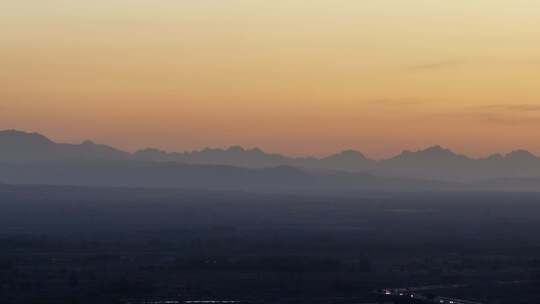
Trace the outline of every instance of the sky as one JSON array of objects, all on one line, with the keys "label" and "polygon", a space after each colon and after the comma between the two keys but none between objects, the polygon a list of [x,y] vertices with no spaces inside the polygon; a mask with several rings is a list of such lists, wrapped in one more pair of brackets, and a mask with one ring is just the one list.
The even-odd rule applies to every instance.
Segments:
[{"label": "sky", "polygon": [[142,0],[0,0],[0,129],[19,129],[43,133],[58,141],[76,142],[88,139],[130,150],[151,146],[163,149],[183,151],[208,147],[223,147],[236,144],[294,155],[322,155],[345,149],[357,149],[376,159],[396,154],[405,149],[414,150],[438,144],[475,157],[525,148],[540,156],[540,0],[162,0],[158,1]]}]

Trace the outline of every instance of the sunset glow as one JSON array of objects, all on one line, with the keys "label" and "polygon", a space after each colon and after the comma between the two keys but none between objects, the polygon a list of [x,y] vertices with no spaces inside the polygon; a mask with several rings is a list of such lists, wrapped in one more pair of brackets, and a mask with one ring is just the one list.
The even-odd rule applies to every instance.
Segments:
[{"label": "sunset glow", "polygon": [[374,158],[381,158],[399,153],[402,149],[416,149],[438,144],[475,156],[524,148],[540,156],[540,0],[456,0],[452,1],[402,0],[361,1],[357,0],[291,0],[287,1],[225,0],[97,0],[91,1],[43,0],[7,1],[0,2],[0,129],[14,128],[45,133],[60,141],[77,142],[88,139],[132,150],[149,146],[171,150],[187,150],[236,144],[296,155],[323,155],[347,148],[357,149]]}]

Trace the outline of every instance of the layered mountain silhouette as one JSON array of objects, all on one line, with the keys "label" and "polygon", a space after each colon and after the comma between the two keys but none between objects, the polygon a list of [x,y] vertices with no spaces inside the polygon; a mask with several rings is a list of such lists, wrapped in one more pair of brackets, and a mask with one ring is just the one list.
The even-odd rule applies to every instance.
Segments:
[{"label": "layered mountain silhouette", "polygon": [[233,146],[227,149],[212,149],[208,148],[198,151],[179,153],[169,153],[154,149],[148,149],[139,151],[133,154],[133,158],[137,160],[150,161],[164,161],[194,164],[218,164],[249,168],[260,168],[280,166],[284,165],[298,167],[317,169],[323,169],[344,171],[351,172],[365,172],[373,168],[375,162],[366,158],[362,153],[350,150],[346,151],[320,159],[312,157],[289,157],[278,154],[269,154],[257,148],[251,149],[245,149],[239,146]]},{"label": "layered mountain silhouette", "polygon": [[540,159],[529,152],[524,150],[517,150],[505,155],[495,154],[485,158],[473,158],[455,153],[440,146],[435,146],[419,151],[404,151],[400,154],[392,158],[383,160],[372,160],[365,157],[360,151],[348,150],[322,158],[305,157],[307,158],[289,157],[278,154],[268,154],[259,149],[244,149],[238,146],[234,146],[228,149],[206,149],[198,151],[179,153],[169,153],[153,149],[141,150],[132,155],[134,159],[148,161],[163,161],[196,164],[219,164],[250,168],[261,168],[285,165],[304,168],[369,173],[377,175],[407,178],[433,179],[451,181],[471,181],[489,179],[514,177],[518,178],[540,176]]},{"label": "layered mountain silhouette", "polygon": [[0,162],[28,162],[62,160],[125,160],[131,157],[130,153],[124,152],[105,145],[99,145],[90,141],[86,141],[80,144],[72,144],[56,143],[41,134],[33,133],[29,133],[13,130],[0,131]]},{"label": "layered mountain silhouette", "polygon": [[434,146],[420,151],[405,151],[394,157],[383,160],[370,160],[359,151],[347,150],[324,158],[306,157],[290,157],[278,154],[267,153],[259,149],[245,149],[239,146],[233,146],[227,149],[207,149],[181,153],[147,149],[131,153],[89,141],[78,144],[57,143],[40,134],[12,130],[0,131],[0,180],[9,183],[99,185],[104,186],[187,187],[187,188],[284,190],[293,189],[343,190],[380,189],[489,189],[506,189],[535,190],[540,189],[540,159],[527,151],[519,150],[504,155],[496,154],[483,158],[473,158],[455,153],[440,146]]}]

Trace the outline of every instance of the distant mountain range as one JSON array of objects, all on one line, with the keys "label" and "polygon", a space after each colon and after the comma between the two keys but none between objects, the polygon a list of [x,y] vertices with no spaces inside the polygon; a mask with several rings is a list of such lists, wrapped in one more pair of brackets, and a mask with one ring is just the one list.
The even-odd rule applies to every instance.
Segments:
[{"label": "distant mountain range", "polygon": [[408,178],[434,179],[452,181],[470,181],[495,178],[522,177],[533,177],[540,176],[540,158],[524,150],[517,150],[505,155],[495,154],[485,158],[476,159],[457,154],[440,146],[435,146],[415,152],[405,151],[392,158],[378,161],[366,158],[361,152],[350,150],[345,151],[323,158],[315,158],[311,157],[301,158],[288,157],[278,154],[268,154],[259,149],[246,150],[238,146],[234,146],[227,149],[206,149],[198,151],[179,153],[169,153],[153,149],[142,150],[135,153],[132,157],[137,160],[186,163],[193,164],[218,164],[249,168],[263,168],[284,165],[303,168],[333,170],[337,171],[370,173],[377,175]]},{"label": "distant mountain range", "polygon": [[304,157],[293,157],[267,153],[259,149],[245,149],[239,146],[233,146],[227,149],[205,149],[198,151],[174,153],[153,149],[147,149],[131,153],[89,141],[78,144],[55,143],[41,134],[9,130],[0,132],[0,181],[8,183],[42,183],[87,185],[184,187],[193,188],[248,189],[274,190],[279,189],[421,189],[490,188],[532,190],[540,189],[540,159],[527,151],[518,150],[505,155],[497,154],[484,158],[472,158],[458,154],[439,146],[430,147],[419,151],[405,151],[393,158],[382,160],[371,160],[358,151],[348,150],[324,158]]},{"label": "distant mountain range", "polygon": [[58,161],[61,160],[126,160],[131,158],[131,154],[105,145],[99,145],[90,141],[86,141],[80,144],[72,144],[56,143],[41,134],[35,133],[29,133],[13,130],[7,130],[5,131],[0,131],[0,162],[8,163],[15,162]]},{"label": "distant mountain range", "polygon": [[245,149],[240,146],[232,146],[227,149],[213,149],[207,148],[197,151],[179,153],[175,152],[171,153],[154,149],[147,149],[138,151],[132,155],[135,160],[188,163],[191,164],[217,164],[234,166],[248,168],[265,168],[285,165],[290,166],[306,168],[334,170],[352,172],[365,172],[373,169],[374,161],[368,159],[360,152],[349,150],[323,158],[305,157],[288,157],[283,155],[266,153],[258,148],[250,149]]}]

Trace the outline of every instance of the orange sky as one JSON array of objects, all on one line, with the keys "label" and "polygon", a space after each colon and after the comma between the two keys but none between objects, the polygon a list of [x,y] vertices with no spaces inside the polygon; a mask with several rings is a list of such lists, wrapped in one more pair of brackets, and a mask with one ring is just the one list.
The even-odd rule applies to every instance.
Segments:
[{"label": "orange sky", "polygon": [[384,0],[370,1],[348,0],[160,0],[96,0],[90,1],[44,0],[0,1],[0,128],[13,128],[42,132],[59,141],[79,141],[87,138],[128,149],[151,146],[172,150],[181,150],[236,144],[298,155],[321,155],[347,148],[359,149],[375,159],[395,154],[404,149],[415,149],[434,144],[440,144],[470,155],[485,155],[491,152],[525,148],[540,155],[540,0]]}]

